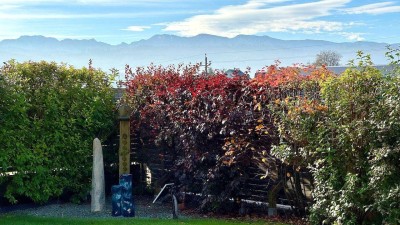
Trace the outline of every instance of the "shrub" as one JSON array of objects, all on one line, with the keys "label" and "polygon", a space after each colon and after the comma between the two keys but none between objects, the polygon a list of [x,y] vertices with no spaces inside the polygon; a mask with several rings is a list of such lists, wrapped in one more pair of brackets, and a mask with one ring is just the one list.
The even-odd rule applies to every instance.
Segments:
[{"label": "shrub", "polygon": [[[248,178],[248,166],[256,164],[265,171],[265,176],[275,181],[274,190],[285,186],[286,177],[293,177],[294,183],[291,187],[295,197],[296,210],[300,213],[310,212],[310,220],[313,224],[328,223],[342,224],[399,223],[399,185],[400,103],[400,85],[398,61],[398,51],[392,49],[394,69],[392,73],[385,75],[374,67],[369,57],[360,52],[358,56],[358,64],[352,63],[351,67],[338,77],[323,68],[297,66],[289,67],[269,66],[264,75],[251,80],[236,77],[230,79],[217,72],[212,75],[200,74],[198,65],[183,67],[158,67],[151,65],[148,69],[140,68],[134,73],[127,67],[128,99],[136,113],[132,121],[143,132],[160,144],[165,144],[175,149],[174,154],[175,165],[172,169],[178,183],[186,187],[192,186],[201,187],[204,194],[211,197],[205,200],[203,205],[217,211],[230,198],[239,199],[248,193],[243,188]],[[310,181],[312,187],[313,203],[309,211],[302,191],[303,185],[298,174],[308,169],[314,175]]]},{"label": "shrub", "polygon": [[288,100],[284,110],[280,116],[281,143],[275,149],[274,154],[283,160],[299,162],[309,167],[313,174],[315,188],[313,192],[314,202],[311,211],[311,222],[315,224],[325,223],[348,224],[380,223],[384,222],[397,223],[398,219],[399,179],[393,175],[398,173],[399,167],[393,161],[399,157],[398,148],[400,131],[399,120],[399,100],[398,77],[384,76],[380,71],[373,67],[369,57],[359,52],[359,64],[353,66],[337,77],[332,77],[321,83],[321,93],[319,98],[297,97]]},{"label": "shrub", "polygon": [[[249,166],[256,166],[255,156],[268,156],[271,144],[277,143],[277,131],[268,105],[276,99],[280,99],[285,95],[293,95],[306,80],[313,80],[323,74],[325,69],[319,70],[312,68],[288,67],[279,67],[275,65],[268,68],[268,76],[250,81],[246,76],[229,78],[217,71],[212,75],[200,74],[198,65],[179,67],[170,66],[165,68],[152,65],[147,68],[138,68],[134,73],[128,66],[127,71],[127,100],[135,110],[132,127],[140,128],[142,136],[154,136],[153,141],[173,147],[175,164],[173,171],[177,178],[177,182],[186,187],[193,186],[193,182],[202,188],[203,196],[212,196],[208,200],[212,201],[214,206],[223,205],[217,202],[225,202],[232,198],[239,198],[250,195],[244,187],[249,177]],[[306,69],[311,73],[307,76],[302,74]],[[209,205],[206,200],[204,206]]]},{"label": "shrub", "polygon": [[225,138],[230,135],[234,136],[239,130],[233,129],[234,123],[243,122],[245,111],[242,111],[237,102],[243,97],[242,86],[248,82],[247,78],[239,77],[233,79],[227,78],[222,72],[211,75],[200,74],[198,65],[161,67],[151,65],[147,69],[139,68],[134,74],[127,68],[128,79],[126,84],[128,100],[137,114],[132,119],[133,127],[139,128],[142,136],[154,136],[151,140],[161,144],[168,145],[174,149],[174,161],[173,172],[177,183],[182,187],[189,188],[193,187],[207,195],[217,196],[215,200],[221,202],[227,201],[231,196],[239,194],[240,185],[244,183],[245,172],[244,167],[250,162],[251,158],[248,151],[238,158],[242,166],[233,166],[233,161],[222,157],[227,150],[222,148],[225,142]]},{"label": "shrub", "polygon": [[[91,68],[78,69],[62,64],[43,62],[32,62],[18,63],[14,61],[9,61],[1,68],[0,89],[1,93],[0,98],[0,162],[1,172],[0,182],[7,185],[5,195],[11,202],[17,202],[18,196],[25,196],[36,202],[44,202],[52,197],[61,195],[66,190],[76,194],[87,195],[91,176],[91,166],[92,141],[94,137],[104,138],[113,124],[114,116],[113,91],[106,79],[112,79],[113,75],[108,75],[102,71]],[[13,172],[13,175],[5,176],[6,172]]]}]

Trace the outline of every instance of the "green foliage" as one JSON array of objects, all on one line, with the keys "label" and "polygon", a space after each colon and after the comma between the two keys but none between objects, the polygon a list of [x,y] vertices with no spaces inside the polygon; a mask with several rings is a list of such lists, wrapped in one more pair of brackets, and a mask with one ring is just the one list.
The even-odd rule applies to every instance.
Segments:
[{"label": "green foliage", "polygon": [[[338,222],[351,224],[369,223],[380,215],[386,217],[388,213],[376,207],[382,200],[382,192],[398,189],[399,182],[394,179],[389,179],[391,183],[375,182],[381,179],[387,180],[391,173],[399,170],[398,165],[394,165],[384,173],[379,174],[375,171],[380,167],[388,166],[378,154],[386,149],[388,156],[397,156],[395,148],[398,144],[400,132],[399,121],[399,92],[394,90],[397,82],[397,78],[386,76],[373,67],[369,57],[359,52],[358,65],[349,69],[339,77],[325,83],[322,89],[322,98],[329,109],[324,121],[320,125],[322,132],[327,134],[317,140],[329,148],[329,154],[318,157],[325,162],[317,166],[315,175],[316,185],[322,187],[314,192],[316,202],[314,210]],[[398,208],[398,202],[394,197],[393,208]]]},{"label": "green foliage", "polygon": [[312,98],[305,96],[289,99],[285,105],[286,109],[280,114],[276,114],[280,119],[277,124],[280,128],[281,143],[272,151],[276,156],[291,163],[309,167],[313,173],[315,188],[313,192],[314,202],[311,212],[311,222],[315,224],[326,223],[344,224],[399,223],[399,187],[400,181],[397,175],[400,171],[399,163],[400,125],[400,101],[399,76],[384,75],[373,66],[369,56],[359,52],[357,66],[353,61],[351,67],[338,77],[332,77],[321,83],[321,90],[319,98]]},{"label": "green foliage", "polygon": [[[36,202],[45,202],[51,197],[61,195],[64,190],[74,193],[87,194],[90,181],[92,142],[94,137],[105,138],[109,131],[114,119],[113,91],[110,85],[105,82],[106,79],[112,79],[114,75],[108,75],[101,71],[89,68],[76,69],[67,65],[43,62],[34,62],[18,63],[14,61],[10,61],[1,68],[0,92],[0,182],[7,186],[5,196],[12,202],[16,202],[19,196],[25,196]],[[5,176],[5,172],[14,172],[13,176]]]}]

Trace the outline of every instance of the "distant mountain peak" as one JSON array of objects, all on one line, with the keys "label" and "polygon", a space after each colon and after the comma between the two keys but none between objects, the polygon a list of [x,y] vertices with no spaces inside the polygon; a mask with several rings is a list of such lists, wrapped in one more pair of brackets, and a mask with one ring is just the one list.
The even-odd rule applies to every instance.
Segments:
[{"label": "distant mountain peak", "polygon": [[155,35],[154,35],[148,39],[146,40],[157,39],[164,39],[179,38],[183,38],[181,37],[176,35],[168,34],[157,34]]},{"label": "distant mountain peak", "polygon": [[132,67],[146,66],[151,63],[165,65],[183,63],[195,63],[203,61],[204,53],[207,53],[208,60],[212,62],[212,68],[217,69],[240,68],[245,69],[248,65],[255,70],[260,69],[267,65],[273,64],[275,60],[280,60],[283,65],[291,65],[295,63],[308,63],[314,61],[316,54],[323,50],[335,50],[343,56],[341,64],[346,64],[350,59],[354,59],[358,50],[373,54],[372,59],[375,64],[386,64],[385,53],[387,44],[371,42],[348,42],[340,43],[317,40],[284,40],[273,38],[268,36],[242,35],[230,38],[207,34],[201,34],[190,37],[184,37],[171,34],[159,34],[145,40],[135,41],[130,44],[122,43],[118,45],[112,45],[92,39],[79,40],[75,39],[67,39],[59,40],[55,38],[38,35],[30,36],[26,35],[15,39],[0,41],[0,62],[16,59],[17,61],[40,60],[63,62],[79,67],[86,66],[89,59],[93,59],[94,65],[106,70],[114,67],[123,71],[126,63]]},{"label": "distant mountain peak", "polygon": [[44,35],[23,35],[18,38],[19,39],[35,38],[44,38],[44,39],[48,38],[55,39],[55,38],[43,36]]},{"label": "distant mountain peak", "polygon": [[203,34],[199,34],[191,37],[195,38],[197,37],[208,38],[219,38],[226,39],[228,38],[216,35],[211,34],[207,34],[201,33]]},{"label": "distant mountain peak", "polygon": [[41,35],[23,35],[21,36],[17,39],[14,40],[48,40],[59,41],[56,38],[52,37],[48,37]]}]

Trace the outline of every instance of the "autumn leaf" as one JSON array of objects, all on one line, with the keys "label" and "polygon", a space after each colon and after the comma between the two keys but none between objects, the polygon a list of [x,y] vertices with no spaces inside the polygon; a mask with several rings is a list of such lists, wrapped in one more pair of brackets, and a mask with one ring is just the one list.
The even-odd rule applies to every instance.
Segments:
[{"label": "autumn leaf", "polygon": [[258,131],[264,128],[264,125],[262,124],[259,125],[254,128]]}]

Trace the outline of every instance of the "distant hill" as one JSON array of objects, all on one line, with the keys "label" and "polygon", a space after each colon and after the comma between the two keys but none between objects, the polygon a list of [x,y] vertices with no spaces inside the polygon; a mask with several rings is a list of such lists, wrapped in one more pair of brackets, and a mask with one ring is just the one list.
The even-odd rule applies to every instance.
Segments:
[{"label": "distant hill", "polygon": [[386,64],[387,62],[384,55],[387,43],[364,42],[351,42],[339,43],[317,40],[282,40],[264,36],[240,35],[234,38],[228,38],[204,34],[191,37],[181,37],[173,35],[156,35],[146,40],[142,40],[130,43],[122,43],[118,45],[111,45],[91,39],[87,40],[78,40],[66,39],[60,41],[54,38],[39,36],[22,36],[17,39],[0,41],[0,61],[3,62],[13,58],[18,61],[35,60],[44,60],[68,63],[77,67],[87,66],[89,59],[92,59],[95,67],[99,67],[105,70],[115,67],[123,72],[124,65],[128,64],[133,67],[149,65],[151,62],[164,65],[182,63],[195,63],[204,61],[204,54],[207,53],[208,58],[212,63],[211,68],[218,69],[224,69],[239,68],[243,70],[249,65],[253,72],[267,65],[273,64],[275,60],[280,60],[283,65],[290,65],[294,63],[313,63],[316,54],[323,50],[333,50],[339,52],[343,57],[340,64],[345,65],[349,60],[354,58],[358,49],[371,54],[374,64]]}]

